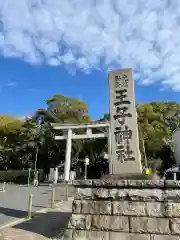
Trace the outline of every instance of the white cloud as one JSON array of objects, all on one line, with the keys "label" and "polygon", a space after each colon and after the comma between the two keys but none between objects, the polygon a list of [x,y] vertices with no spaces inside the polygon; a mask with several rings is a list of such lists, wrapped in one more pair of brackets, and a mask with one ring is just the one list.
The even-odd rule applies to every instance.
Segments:
[{"label": "white cloud", "polygon": [[66,65],[71,72],[81,69],[87,73],[93,69],[103,70],[118,67],[132,67],[135,71],[135,78],[142,84],[151,84],[158,81],[164,86],[170,87],[176,91],[180,91],[180,59],[179,55],[180,49],[180,0],[158,0],[154,1],[150,0],[87,0],[21,0],[0,0],[0,42],[0,54],[6,57],[17,57],[33,64],[38,64],[45,63],[52,66],[57,66],[62,64]]},{"label": "white cloud", "polygon": [[17,83],[13,81],[10,81],[0,86],[0,92],[4,91],[5,89],[10,88],[17,86]]},{"label": "white cloud", "polygon": [[11,82],[13,81],[9,82],[6,84],[4,85],[7,87],[13,87],[17,85],[17,83],[15,82]]}]

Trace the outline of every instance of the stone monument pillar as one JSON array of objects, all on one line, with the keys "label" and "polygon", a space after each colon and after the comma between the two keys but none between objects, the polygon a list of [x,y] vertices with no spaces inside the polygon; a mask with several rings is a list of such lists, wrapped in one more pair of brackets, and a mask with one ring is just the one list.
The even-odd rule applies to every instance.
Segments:
[{"label": "stone monument pillar", "polygon": [[123,70],[109,72],[109,80],[110,102],[110,115],[111,137],[111,151],[110,155],[111,160],[110,165],[111,163],[112,174],[141,174],[142,172],[141,158],[139,148],[138,128],[137,123],[137,116],[135,103],[134,86],[134,82],[132,76],[132,69],[121,69]]}]

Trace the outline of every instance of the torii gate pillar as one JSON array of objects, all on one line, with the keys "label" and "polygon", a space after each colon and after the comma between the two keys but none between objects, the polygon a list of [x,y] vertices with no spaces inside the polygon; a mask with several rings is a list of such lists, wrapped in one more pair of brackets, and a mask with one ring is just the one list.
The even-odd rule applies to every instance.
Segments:
[{"label": "torii gate pillar", "polygon": [[69,181],[69,177],[71,164],[71,155],[72,139],[72,130],[70,127],[68,130],[66,144],[66,149],[65,160],[64,175],[64,179],[65,181]]}]

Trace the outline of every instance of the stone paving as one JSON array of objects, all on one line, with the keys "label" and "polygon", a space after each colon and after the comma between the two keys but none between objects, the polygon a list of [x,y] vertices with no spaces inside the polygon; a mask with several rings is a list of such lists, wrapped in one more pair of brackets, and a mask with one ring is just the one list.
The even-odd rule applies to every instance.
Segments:
[{"label": "stone paving", "polygon": [[60,231],[60,229],[64,230],[67,226],[70,215],[71,217],[72,207],[72,199],[66,202],[62,202],[58,203],[54,209],[49,211],[45,213],[41,213],[36,216],[30,220],[27,221],[23,223],[15,225],[15,226],[7,228],[1,231],[0,232],[0,240],[46,240],[55,237],[56,233]]}]

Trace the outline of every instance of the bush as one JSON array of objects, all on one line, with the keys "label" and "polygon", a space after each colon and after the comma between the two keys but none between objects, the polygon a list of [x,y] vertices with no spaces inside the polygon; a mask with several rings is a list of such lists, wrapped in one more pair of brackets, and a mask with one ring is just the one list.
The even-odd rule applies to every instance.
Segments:
[{"label": "bush", "polygon": [[22,173],[22,171],[20,170],[10,170],[6,171],[0,171],[0,182],[11,182],[18,178]]}]

